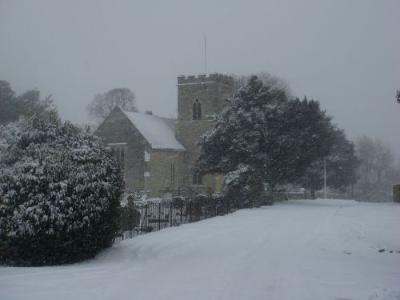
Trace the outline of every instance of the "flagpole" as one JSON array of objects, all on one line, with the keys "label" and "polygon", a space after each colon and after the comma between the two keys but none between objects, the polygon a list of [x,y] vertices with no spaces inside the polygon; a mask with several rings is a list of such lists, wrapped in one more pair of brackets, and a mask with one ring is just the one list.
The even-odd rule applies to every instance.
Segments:
[{"label": "flagpole", "polygon": [[206,76],[207,74],[207,42],[206,35],[205,32],[203,38],[204,36],[204,70]]}]

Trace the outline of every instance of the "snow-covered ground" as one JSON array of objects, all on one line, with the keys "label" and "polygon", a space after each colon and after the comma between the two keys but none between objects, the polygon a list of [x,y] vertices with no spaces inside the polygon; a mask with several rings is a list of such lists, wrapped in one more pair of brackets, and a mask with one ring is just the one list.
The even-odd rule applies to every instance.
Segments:
[{"label": "snow-covered ground", "polygon": [[0,300],[23,299],[53,300],[72,299],[164,299],[168,300],[221,299],[277,299],[316,300],[331,299],[339,300],[358,299],[363,300],[400,299],[400,205],[389,203],[361,203],[339,200],[299,200],[276,204],[271,207],[242,210],[232,214],[144,235],[120,243],[88,262],[61,267],[19,268],[0,267]]}]

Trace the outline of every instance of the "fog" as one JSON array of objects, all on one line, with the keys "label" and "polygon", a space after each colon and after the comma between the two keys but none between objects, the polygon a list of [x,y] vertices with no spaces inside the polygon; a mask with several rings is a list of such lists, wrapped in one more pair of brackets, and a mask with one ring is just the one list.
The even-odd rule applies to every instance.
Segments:
[{"label": "fog", "polygon": [[317,99],[339,126],[345,129],[351,139],[363,135],[380,138],[394,147],[396,153],[400,155],[400,104],[395,103],[395,91],[400,88],[400,1],[346,1],[310,1],[266,1],[216,1],[212,0],[194,1],[60,1],[48,0],[24,1],[0,0],[0,80],[8,80],[17,93],[36,87],[45,95],[51,94],[63,118],[78,122],[89,122],[85,108],[95,95],[116,87],[127,87],[136,93],[137,106],[141,111],[148,110],[163,116],[176,116],[176,77],[180,74],[186,75],[204,73],[203,35],[207,36],[208,72],[243,74],[266,72],[286,79],[294,95]]}]

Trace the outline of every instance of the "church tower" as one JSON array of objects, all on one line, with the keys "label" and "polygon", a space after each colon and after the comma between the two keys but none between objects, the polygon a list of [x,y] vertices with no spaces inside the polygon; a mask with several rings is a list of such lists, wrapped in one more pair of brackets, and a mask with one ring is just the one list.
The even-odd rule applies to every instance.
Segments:
[{"label": "church tower", "polygon": [[193,168],[199,155],[199,147],[197,144],[200,138],[208,129],[214,125],[216,116],[222,111],[227,99],[231,98],[234,92],[234,82],[232,77],[226,75],[216,74],[211,74],[208,76],[204,75],[194,76],[178,76],[178,118],[176,128],[176,138],[186,147],[185,166],[186,174],[184,174],[185,182],[185,187],[190,187],[198,191],[212,190],[213,191],[219,191],[222,184],[222,180],[220,176],[215,176],[207,175],[203,178],[194,172]]}]

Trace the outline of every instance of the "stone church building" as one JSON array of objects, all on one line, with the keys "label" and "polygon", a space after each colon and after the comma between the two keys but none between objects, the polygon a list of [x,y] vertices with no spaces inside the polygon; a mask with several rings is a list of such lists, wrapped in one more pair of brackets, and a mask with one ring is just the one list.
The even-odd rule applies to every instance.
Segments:
[{"label": "stone church building", "polygon": [[220,192],[223,180],[222,175],[209,175],[201,176],[194,171],[194,166],[199,154],[199,148],[197,144],[200,138],[215,122],[216,115],[220,113],[227,99],[234,94],[234,82],[232,77],[219,74],[209,74],[211,75],[187,76],[179,76],[177,85],[178,91],[178,119],[163,118],[149,113],[144,114],[123,111],[120,107],[116,107],[94,133],[101,137],[107,146],[111,148],[124,173],[126,189],[128,192],[139,191],[146,191],[150,197],[158,197],[166,193],[177,194],[184,194],[189,192]]}]

